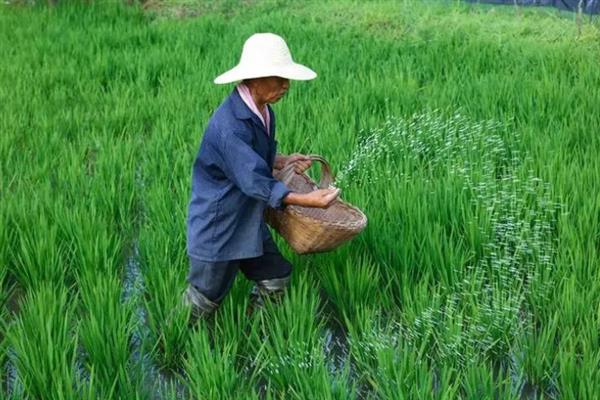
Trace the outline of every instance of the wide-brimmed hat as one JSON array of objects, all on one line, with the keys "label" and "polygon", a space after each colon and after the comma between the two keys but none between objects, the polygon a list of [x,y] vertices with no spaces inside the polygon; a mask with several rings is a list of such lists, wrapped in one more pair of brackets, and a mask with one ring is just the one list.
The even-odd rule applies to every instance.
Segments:
[{"label": "wide-brimmed hat", "polygon": [[314,71],[303,65],[294,62],[289,49],[284,39],[277,35],[272,33],[257,33],[249,37],[244,44],[240,62],[233,68],[219,76],[213,82],[217,84],[224,84],[248,79],[272,76],[276,76],[286,78],[292,80],[309,80],[314,79],[317,75]]}]

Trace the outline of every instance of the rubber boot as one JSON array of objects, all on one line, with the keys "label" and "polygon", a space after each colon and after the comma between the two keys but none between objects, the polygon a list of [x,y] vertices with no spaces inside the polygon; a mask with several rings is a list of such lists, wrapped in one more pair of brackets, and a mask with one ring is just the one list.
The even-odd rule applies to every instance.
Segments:
[{"label": "rubber boot", "polygon": [[256,281],[255,284],[250,294],[250,305],[251,307],[250,311],[264,307],[266,299],[269,299],[278,304],[281,300],[290,280],[290,276],[287,277]]},{"label": "rubber boot", "polygon": [[189,285],[184,294],[183,300],[184,304],[191,307],[191,318],[190,322],[193,324],[200,319],[208,319],[215,311],[218,308],[219,304],[210,300],[192,285]]}]

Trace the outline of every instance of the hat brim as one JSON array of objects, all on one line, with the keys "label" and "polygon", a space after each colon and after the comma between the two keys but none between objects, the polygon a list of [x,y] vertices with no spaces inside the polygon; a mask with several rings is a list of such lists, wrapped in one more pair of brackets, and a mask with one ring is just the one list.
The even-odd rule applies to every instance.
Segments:
[{"label": "hat brim", "polygon": [[297,63],[293,63],[285,66],[265,68],[250,68],[246,66],[238,65],[214,79],[214,84],[225,84],[240,81],[247,79],[259,78],[272,76],[276,76],[292,80],[311,80],[317,77],[317,73],[305,66]]}]

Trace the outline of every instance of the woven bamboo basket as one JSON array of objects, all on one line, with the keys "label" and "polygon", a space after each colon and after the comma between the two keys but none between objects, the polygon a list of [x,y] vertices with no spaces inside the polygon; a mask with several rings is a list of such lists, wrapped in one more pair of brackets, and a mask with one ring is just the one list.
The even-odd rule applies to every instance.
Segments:
[{"label": "woven bamboo basket", "polygon": [[[331,250],[354,237],[364,229],[368,220],[362,211],[338,198],[326,209],[291,205],[287,206],[284,210],[270,209],[265,210],[265,221],[272,227],[287,241],[294,251],[300,254],[323,252]],[[320,188],[328,188],[333,181],[330,165],[323,157],[312,154],[309,158],[322,164],[321,173],[321,178],[319,186],[305,174],[299,174],[294,171],[294,164],[289,164],[283,170],[274,170],[274,177],[282,182],[294,192],[303,193],[308,193]]]}]

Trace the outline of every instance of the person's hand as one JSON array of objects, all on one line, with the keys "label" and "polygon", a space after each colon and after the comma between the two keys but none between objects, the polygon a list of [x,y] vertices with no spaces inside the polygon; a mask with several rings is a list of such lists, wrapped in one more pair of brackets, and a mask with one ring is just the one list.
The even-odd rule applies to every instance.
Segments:
[{"label": "person's hand", "polygon": [[307,207],[328,208],[338,197],[341,189],[320,189],[309,193],[303,193],[303,194],[291,192],[284,199],[284,203],[290,205],[297,205]]},{"label": "person's hand", "polygon": [[341,189],[320,189],[306,194],[309,206],[321,208],[325,208],[329,207],[332,202],[338,198]]},{"label": "person's hand", "polygon": [[311,166],[312,162],[308,156],[296,153],[291,155],[287,156],[284,167],[291,163],[295,163],[294,167],[294,171],[299,174],[300,174],[307,170]]}]

